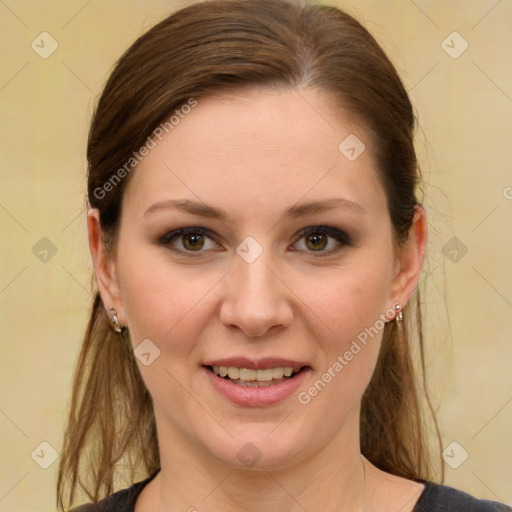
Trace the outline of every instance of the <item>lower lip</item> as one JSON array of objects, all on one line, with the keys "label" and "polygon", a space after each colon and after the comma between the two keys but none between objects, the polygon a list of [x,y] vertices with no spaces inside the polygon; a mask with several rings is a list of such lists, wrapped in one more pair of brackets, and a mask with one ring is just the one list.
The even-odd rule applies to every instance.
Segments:
[{"label": "lower lip", "polygon": [[232,382],[216,375],[206,367],[203,368],[215,389],[226,398],[237,405],[248,407],[267,407],[278,403],[284,400],[294,393],[300,387],[310,370],[309,368],[305,368],[294,376],[274,385],[266,387],[245,387]]}]

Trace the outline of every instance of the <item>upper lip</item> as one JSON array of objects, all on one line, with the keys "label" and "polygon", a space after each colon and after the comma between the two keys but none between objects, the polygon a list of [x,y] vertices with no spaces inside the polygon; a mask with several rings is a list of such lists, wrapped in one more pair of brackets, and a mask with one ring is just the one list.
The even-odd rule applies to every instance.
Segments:
[{"label": "upper lip", "polygon": [[295,360],[275,357],[265,357],[257,359],[252,359],[241,356],[234,357],[211,360],[204,363],[203,366],[222,366],[239,368],[256,369],[254,370],[284,367],[298,368],[308,366],[307,363]]}]

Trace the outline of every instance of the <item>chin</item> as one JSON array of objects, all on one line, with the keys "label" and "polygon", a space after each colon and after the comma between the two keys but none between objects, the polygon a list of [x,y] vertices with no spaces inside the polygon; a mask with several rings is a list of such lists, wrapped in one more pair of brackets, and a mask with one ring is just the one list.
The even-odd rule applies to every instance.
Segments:
[{"label": "chin", "polygon": [[243,431],[231,438],[224,437],[216,442],[209,438],[208,443],[208,450],[221,462],[235,469],[244,469],[258,471],[273,471],[287,468],[305,457],[305,453],[308,449],[313,450],[311,443],[312,436],[304,436],[304,425],[297,425],[298,432],[293,433],[289,427],[279,432],[279,427],[265,425],[265,429],[261,424],[251,428],[244,424]]}]

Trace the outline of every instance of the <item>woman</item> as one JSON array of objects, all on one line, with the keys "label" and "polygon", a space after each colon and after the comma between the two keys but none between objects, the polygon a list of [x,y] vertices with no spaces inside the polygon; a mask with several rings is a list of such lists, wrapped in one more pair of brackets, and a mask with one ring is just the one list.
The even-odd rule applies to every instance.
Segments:
[{"label": "woman", "polygon": [[[72,405],[59,471],[58,508],[72,507],[79,487],[96,503],[76,510],[175,511],[361,510],[366,511],[511,510],[504,505],[480,500],[430,481],[436,474],[424,439],[418,378],[411,362],[410,345],[422,344],[418,284],[427,238],[426,213],[415,195],[420,177],[413,142],[414,118],[411,103],[396,71],[374,39],[357,21],[336,8],[273,0],[219,0],[192,5],[167,18],[135,42],[117,64],[100,99],[91,127],[88,149],[88,230],[98,289],[75,376]],[[134,484],[112,495],[117,469],[130,467]]]}]

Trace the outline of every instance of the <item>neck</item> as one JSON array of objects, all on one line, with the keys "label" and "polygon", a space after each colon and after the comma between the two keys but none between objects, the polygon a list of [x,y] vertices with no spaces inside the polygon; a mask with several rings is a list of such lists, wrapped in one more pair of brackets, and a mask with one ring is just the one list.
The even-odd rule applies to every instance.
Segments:
[{"label": "neck", "polygon": [[239,469],[221,463],[210,455],[193,448],[183,440],[176,439],[174,435],[160,435],[161,471],[150,484],[152,499],[145,502],[155,511],[168,512],[177,510],[205,512],[215,511],[236,512],[243,510],[249,512],[275,512],[285,510],[292,512],[308,510],[330,510],[355,512],[363,510],[366,492],[366,462],[362,457],[359,450],[358,423],[348,425],[327,445],[310,457],[303,459],[288,467],[273,469]]}]

